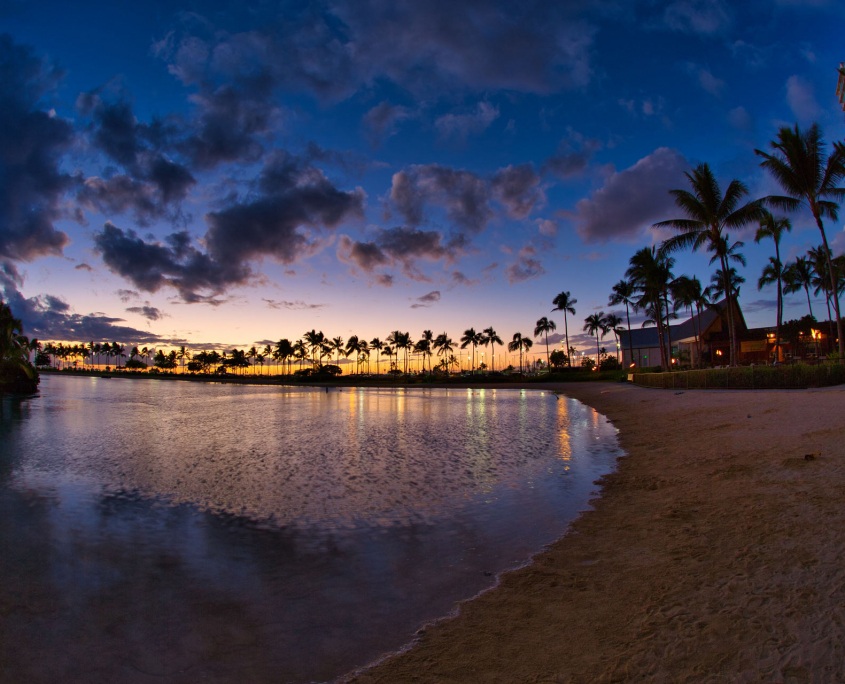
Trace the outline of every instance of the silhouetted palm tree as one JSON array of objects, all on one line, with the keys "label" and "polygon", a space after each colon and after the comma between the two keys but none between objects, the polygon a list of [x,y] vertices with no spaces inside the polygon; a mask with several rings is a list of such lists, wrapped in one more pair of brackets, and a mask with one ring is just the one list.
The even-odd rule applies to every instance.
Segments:
[{"label": "silhouetted palm tree", "polygon": [[629,260],[629,266],[625,275],[634,285],[639,296],[637,307],[649,316],[644,325],[650,320],[657,326],[658,338],[661,356],[661,365],[665,368],[669,367],[670,355],[666,348],[672,349],[668,331],[669,321],[668,292],[670,283],[673,279],[672,269],[675,260],[652,247],[644,247],[637,251]]},{"label": "silhouetted palm tree", "polygon": [[[687,217],[659,222],[654,226],[675,228],[680,233],[668,239],[661,245],[661,251],[668,252],[689,248],[695,251],[703,247],[721,261],[721,273],[727,274],[729,265],[725,251],[728,242],[725,233],[727,229],[740,228],[763,217],[762,204],[759,200],[740,205],[741,200],[748,194],[748,188],[740,181],[735,179],[730,182],[723,195],[709,165],[705,163],[698,166],[690,173],[685,173],[692,191],[680,189],[670,190],[677,206],[685,212]],[[734,301],[726,282],[724,289],[726,293],[730,343],[730,365],[736,365],[738,359]]]},{"label": "silhouetted palm tree", "polygon": [[812,283],[813,274],[811,265],[806,257],[799,256],[792,262],[786,265],[783,270],[784,293],[790,294],[798,291],[804,289],[806,294],[810,316],[815,319],[813,313],[809,290]]},{"label": "silhouetted palm tree", "polygon": [[583,330],[596,337],[597,353],[596,363],[598,366],[600,359],[599,332],[602,333],[601,337],[603,337],[607,330],[607,325],[604,312],[601,312],[589,315],[585,319]]},{"label": "silhouetted palm tree", "polygon": [[631,334],[630,315],[629,306],[637,310],[635,298],[636,289],[633,283],[629,280],[622,279],[615,284],[612,289],[612,293],[609,298],[608,303],[611,306],[617,306],[624,303],[626,310],[627,328],[628,332],[629,350],[630,361],[633,362],[633,350]]},{"label": "silhouetted palm tree", "polygon": [[508,345],[508,350],[511,352],[519,351],[520,367],[520,373],[523,373],[523,352],[527,353],[533,345],[533,341],[529,337],[523,336],[519,331],[512,336],[512,341]]},{"label": "silhouetted palm tree", "polygon": [[682,275],[674,280],[671,284],[672,297],[675,309],[682,308],[689,309],[691,321],[692,319],[698,360],[699,363],[701,359],[700,315],[698,320],[696,320],[695,312],[697,311],[702,299],[702,286],[698,278]]},{"label": "silhouetted palm tree", "polygon": [[434,341],[433,346],[437,351],[438,356],[444,357],[451,354],[454,348],[454,344],[445,332],[437,336]]},{"label": "silhouetted palm tree", "polygon": [[535,325],[534,334],[535,338],[542,334],[545,336],[545,342],[547,353],[547,371],[551,373],[551,368],[548,341],[548,333],[556,331],[556,324],[544,316],[537,321]]},{"label": "silhouetted palm tree", "polygon": [[491,371],[495,371],[495,345],[497,344],[501,346],[504,344],[503,341],[492,326],[483,330],[484,337],[484,341],[483,343],[485,346],[490,345],[491,349]]},{"label": "silhouetted palm tree", "polygon": [[[578,301],[570,295],[570,291],[562,291],[552,300],[555,307],[552,311],[562,310],[564,314],[565,330],[565,335],[567,350],[571,349],[570,348],[568,337],[568,328],[567,313],[576,314],[574,306]],[[571,354],[567,354],[568,364],[571,369]]]},{"label": "silhouetted palm tree", "polygon": [[[837,284],[832,262],[832,258],[822,218],[838,219],[839,202],[845,197],[845,189],[840,185],[845,175],[845,146],[837,142],[832,152],[827,156],[819,127],[816,123],[802,133],[796,123],[795,128],[781,127],[776,139],[770,142],[771,154],[758,149],[754,152],[764,159],[760,165],[769,171],[784,191],[786,195],[766,197],[766,202],[779,209],[793,211],[806,203],[822,236],[822,243],[827,266],[831,292],[837,293]],[[839,361],[845,360],[845,331],[840,311],[839,299],[836,295],[833,301],[837,324]]]},{"label": "silhouetted palm tree", "polygon": [[775,359],[780,360],[780,340],[783,312],[783,264],[781,260],[779,248],[782,235],[792,229],[791,222],[786,218],[775,218],[768,210],[763,216],[755,235],[755,242],[759,243],[763,240],[768,238],[772,239],[775,249],[775,256],[765,268],[763,274],[758,282],[758,289],[767,284],[773,284],[767,279],[776,274],[774,283],[777,287],[777,311],[775,353]]},{"label": "silhouetted palm tree", "polygon": [[474,363],[475,347],[483,341],[483,333],[477,332],[472,328],[465,330],[461,340],[460,348],[464,349],[468,346],[472,347],[471,371],[474,375],[475,368]]}]

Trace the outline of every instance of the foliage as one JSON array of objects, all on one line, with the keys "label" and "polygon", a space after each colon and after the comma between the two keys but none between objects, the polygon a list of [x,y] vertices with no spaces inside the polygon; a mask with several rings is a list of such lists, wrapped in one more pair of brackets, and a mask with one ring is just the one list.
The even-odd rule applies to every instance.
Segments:
[{"label": "foliage", "polygon": [[795,364],[772,366],[744,366],[729,368],[660,373],[634,373],[634,382],[641,386],[666,389],[798,389],[836,385],[845,383],[845,364],[830,363],[815,365]]},{"label": "foliage", "polygon": [[621,368],[621,364],[615,356],[606,356],[600,360],[599,369],[603,371],[619,370]]}]

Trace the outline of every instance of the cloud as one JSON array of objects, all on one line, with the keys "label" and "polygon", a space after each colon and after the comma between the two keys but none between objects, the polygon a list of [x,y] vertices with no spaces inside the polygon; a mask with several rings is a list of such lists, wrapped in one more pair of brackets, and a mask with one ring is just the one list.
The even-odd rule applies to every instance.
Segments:
[{"label": "cloud", "polygon": [[168,315],[164,313],[159,309],[148,305],[137,307],[130,307],[125,310],[128,312],[138,314],[150,321],[155,321],[160,320]]},{"label": "cloud", "polygon": [[704,90],[714,96],[719,97],[724,89],[725,85],[724,81],[715,77],[707,68],[702,68],[697,71],[697,76],[699,84]]},{"label": "cloud", "polygon": [[423,308],[428,307],[441,300],[441,293],[437,289],[422,296],[418,297],[416,301],[409,307],[414,309],[418,308]]},{"label": "cloud", "polygon": [[[390,82],[418,96],[450,89],[480,92],[499,89],[544,94],[586,85],[592,76],[591,51],[596,28],[581,16],[585,11],[580,5],[549,3],[531,0],[517,7],[504,3],[456,3],[438,0],[422,4],[411,0],[338,0],[332,3],[289,4],[281,11],[276,3],[251,8],[253,29],[234,32],[223,27],[235,24],[219,10],[207,16],[185,13],[181,26],[154,45],[154,53],[168,64],[168,70],[184,84],[199,88],[204,99],[223,84],[237,83],[238,96],[261,121],[264,115],[255,105],[268,102],[267,94],[278,88],[311,93],[321,99],[339,101],[377,82]],[[243,119],[235,128],[246,132]]]},{"label": "cloud", "polygon": [[797,119],[802,123],[811,122],[817,118],[820,110],[818,103],[816,101],[812,85],[799,76],[793,75],[788,78],[786,84],[786,94],[788,105]]},{"label": "cloud", "polygon": [[733,22],[729,10],[721,0],[677,0],[668,5],[663,12],[663,20],[668,27],[674,30],[682,32],[709,35],[723,32],[731,26]]},{"label": "cloud", "polygon": [[517,256],[517,260],[506,269],[506,274],[510,283],[514,284],[534,278],[544,274],[545,270],[539,260],[535,258],[536,250],[533,246],[527,245],[520,250]]},{"label": "cloud", "polygon": [[441,137],[445,139],[455,139],[462,142],[473,135],[477,135],[485,131],[499,116],[499,109],[487,102],[479,102],[475,111],[464,114],[457,114],[449,113],[439,117],[435,121],[435,127]]},{"label": "cloud", "polygon": [[372,275],[378,268],[400,266],[407,277],[417,280],[428,280],[417,268],[417,262],[421,259],[429,261],[450,260],[457,254],[457,246],[446,244],[440,232],[420,230],[416,228],[404,226],[378,230],[372,241],[357,241],[344,234],[340,237],[337,255],[340,260]]},{"label": "cloud", "polygon": [[540,178],[531,164],[523,164],[518,166],[509,166],[499,170],[493,177],[491,181],[491,189],[493,194],[506,209],[511,217],[519,219],[525,218],[535,207],[545,202],[545,195],[540,184]]},{"label": "cloud", "polygon": [[387,101],[383,101],[365,113],[363,122],[368,134],[369,141],[375,145],[395,134],[399,123],[411,117],[411,113],[406,107],[392,104]]},{"label": "cloud", "polygon": [[74,267],[75,270],[84,270],[90,272],[94,271],[93,270],[93,269],[89,264],[85,263],[80,263],[75,266]]},{"label": "cloud", "polygon": [[[187,166],[170,158],[174,137],[178,137],[178,131],[173,124],[154,123],[150,125],[139,122],[133,114],[130,104],[120,96],[113,102],[104,98],[106,87],[79,95],[76,102],[78,112],[89,120],[88,129],[92,145],[104,155],[107,165],[103,176],[92,175],[84,180],[76,197],[83,207],[111,216],[131,211],[136,222],[143,226],[158,218],[167,216],[174,220],[179,217],[178,206],[197,182]],[[114,164],[118,164],[122,171],[115,171]]]},{"label": "cloud", "polygon": [[728,112],[728,121],[732,127],[738,130],[745,131],[750,130],[753,126],[753,121],[748,111],[743,106],[739,106],[732,109]]},{"label": "cloud", "polygon": [[276,310],[286,309],[287,310],[314,310],[326,307],[326,304],[309,304],[300,300],[295,301],[279,300],[275,300],[264,298],[262,300],[267,304],[269,308]]},{"label": "cloud", "polygon": [[423,222],[425,205],[443,208],[448,219],[460,233],[477,234],[483,230],[493,215],[490,205],[490,184],[482,178],[468,171],[453,169],[439,165],[415,165],[394,174],[390,194],[390,201],[410,226],[417,226]]},{"label": "cloud", "polygon": [[462,272],[458,271],[454,271],[451,276],[452,282],[457,285],[471,286],[478,284],[479,281],[476,279],[471,279]]},{"label": "cloud", "polygon": [[110,317],[100,313],[82,315],[71,312],[69,305],[62,298],[52,295],[44,294],[28,298],[24,298],[7,275],[0,273],[0,288],[6,301],[16,315],[22,322],[25,334],[31,339],[79,342],[89,341],[112,340],[126,343],[141,344],[165,342],[174,343],[178,340],[168,340],[152,333],[119,324],[124,320],[120,318]]},{"label": "cloud", "polygon": [[544,171],[550,172],[562,179],[572,178],[581,175],[587,168],[596,151],[603,147],[598,140],[586,138],[569,127],[565,137],[560,141],[556,153],[547,160],[543,167]]},{"label": "cloud", "polygon": [[689,167],[688,162],[676,150],[660,147],[628,168],[611,174],[605,181],[604,185],[587,198],[577,201],[574,219],[578,233],[585,242],[603,242],[616,239],[636,240],[654,223],[665,219],[678,211],[668,190],[684,184],[684,173]]},{"label": "cloud", "polygon": [[61,157],[73,140],[73,132],[69,124],[43,108],[42,102],[54,94],[62,75],[56,67],[36,56],[29,47],[16,44],[9,35],[0,35],[0,169],[0,257],[17,260],[30,260],[41,255],[60,255],[69,237],[53,225],[62,215],[61,198],[73,181],[61,168]]},{"label": "cloud", "polygon": [[143,241],[134,231],[121,229],[109,222],[95,237],[95,243],[107,266],[114,272],[126,278],[141,290],[154,292],[165,286],[174,287],[185,302],[221,303],[212,296],[221,294],[228,286],[245,284],[253,275],[250,261],[268,257],[285,264],[293,263],[314,253],[324,246],[323,232],[333,230],[346,221],[358,219],[362,215],[364,198],[362,191],[345,192],[335,187],[322,172],[301,158],[278,151],[269,157],[256,182],[257,193],[243,198],[233,197],[226,206],[205,216],[208,229],[202,241],[207,251],[203,252],[193,245],[191,236],[185,230],[172,233],[163,241]]}]

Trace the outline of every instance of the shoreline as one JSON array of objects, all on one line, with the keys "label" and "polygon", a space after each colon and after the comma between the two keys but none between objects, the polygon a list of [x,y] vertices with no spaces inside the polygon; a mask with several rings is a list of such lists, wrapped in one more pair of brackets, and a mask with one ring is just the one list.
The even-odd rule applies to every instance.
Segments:
[{"label": "shoreline", "polygon": [[556,390],[596,409],[616,426],[624,453],[615,472],[601,480],[601,493],[561,537],[524,567],[502,575],[496,587],[460,605],[456,614],[425,628],[406,649],[341,679],[345,682],[452,682],[771,681],[794,682],[841,680],[845,651],[845,572],[839,558],[840,530],[845,528],[845,460],[840,456],[845,386],[805,390],[726,390],[684,391],[650,390],[622,383],[542,383],[523,388]]}]

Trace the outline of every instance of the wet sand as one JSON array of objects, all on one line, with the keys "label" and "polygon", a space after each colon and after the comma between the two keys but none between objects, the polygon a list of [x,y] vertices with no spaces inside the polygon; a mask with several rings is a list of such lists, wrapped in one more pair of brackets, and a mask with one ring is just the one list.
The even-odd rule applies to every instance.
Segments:
[{"label": "wet sand", "polygon": [[412,648],[346,680],[362,683],[433,682],[823,682],[845,681],[845,564],[842,560],[845,515],[845,386],[804,391],[667,391],[643,389],[626,384],[559,384],[555,388],[597,409],[619,428],[621,445],[628,455],[620,460],[617,472],[603,480],[602,494],[561,539],[526,567],[505,575],[497,588],[461,606],[459,615],[423,630]]}]

